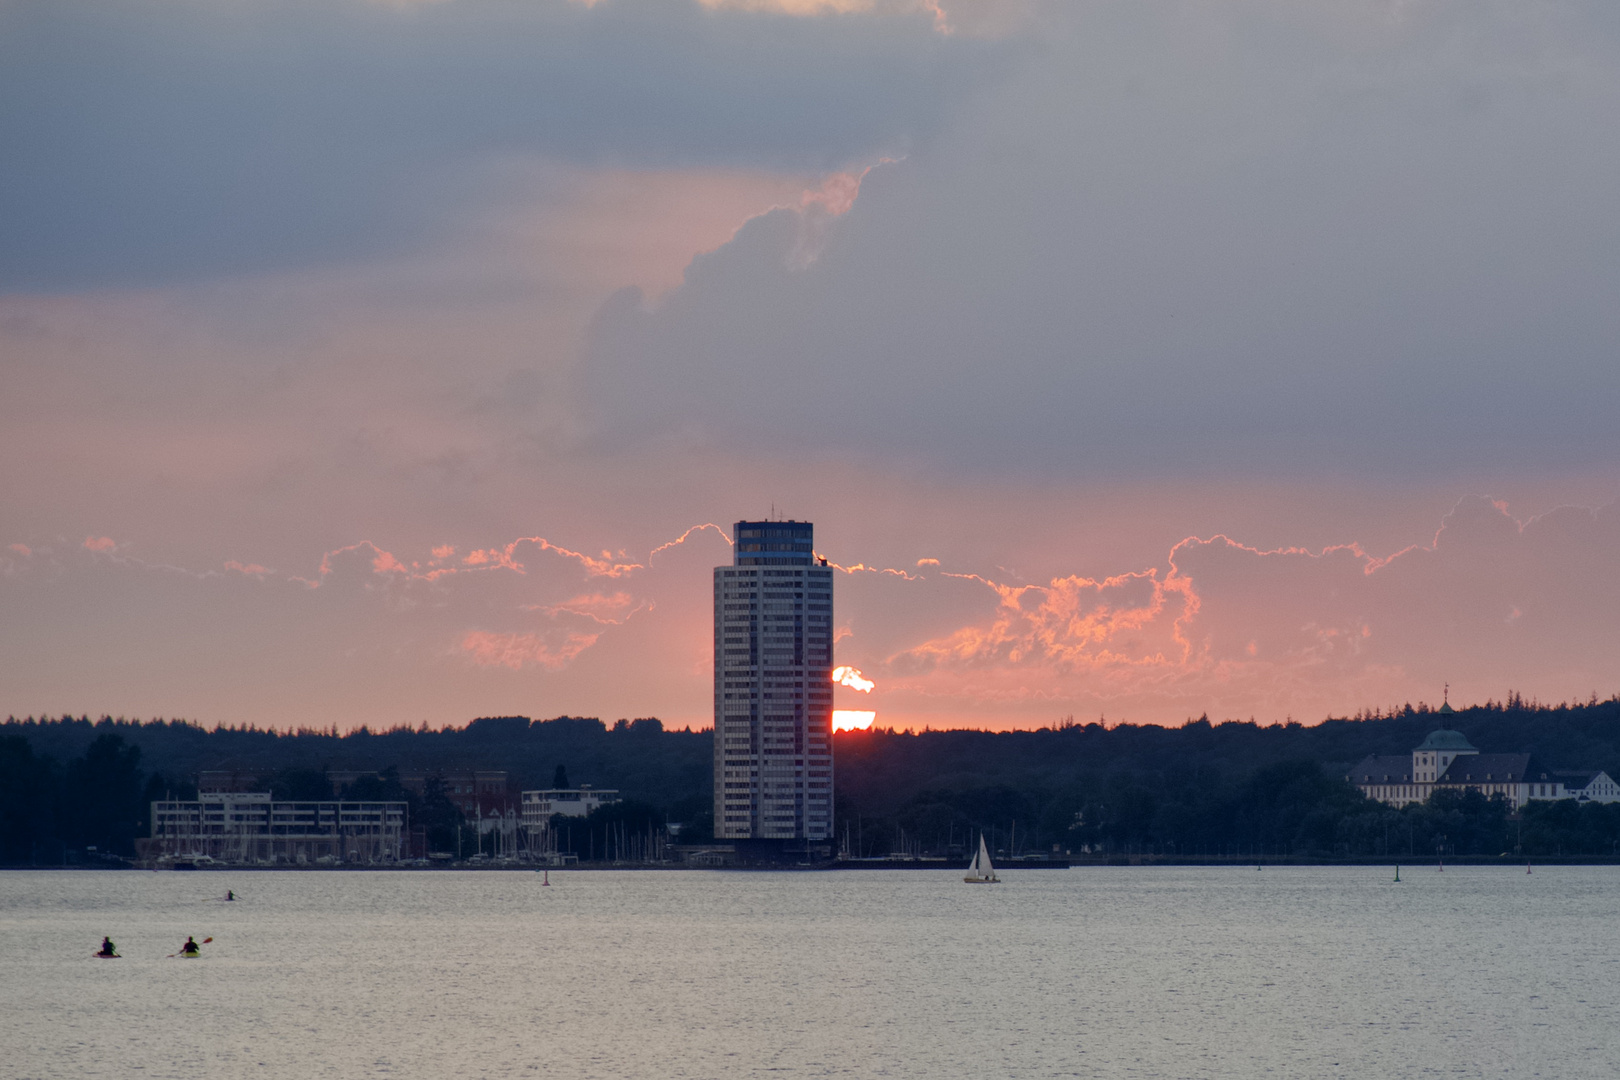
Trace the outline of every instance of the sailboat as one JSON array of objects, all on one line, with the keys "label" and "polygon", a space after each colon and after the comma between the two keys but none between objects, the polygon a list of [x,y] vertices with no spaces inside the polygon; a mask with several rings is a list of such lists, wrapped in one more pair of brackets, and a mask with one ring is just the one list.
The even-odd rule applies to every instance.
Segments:
[{"label": "sailboat", "polygon": [[965,877],[964,881],[968,883],[999,883],[999,879],[996,874],[990,858],[983,834],[981,834],[981,842]]}]

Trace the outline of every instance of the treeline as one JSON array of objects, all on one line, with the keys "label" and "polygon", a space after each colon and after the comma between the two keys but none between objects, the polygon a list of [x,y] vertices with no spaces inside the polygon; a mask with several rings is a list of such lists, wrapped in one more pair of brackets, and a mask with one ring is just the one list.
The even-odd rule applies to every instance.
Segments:
[{"label": "treeline", "polygon": [[853,809],[840,817],[843,840],[854,855],[872,857],[888,852],[965,855],[981,831],[1003,857],[1079,851],[1104,856],[1152,855],[1191,859],[1368,858],[1427,859],[1457,856],[1620,856],[1620,804],[1531,803],[1515,816],[1505,797],[1488,798],[1477,792],[1439,792],[1426,803],[1393,808],[1366,798],[1342,777],[1309,760],[1271,764],[1227,783],[1212,769],[1193,775],[1159,777],[1117,774],[1067,789],[970,788],[921,792],[890,815],[863,816]]},{"label": "treeline", "polygon": [[0,865],[57,865],[104,861],[107,857],[133,855],[135,838],[149,833],[150,802],[168,796],[187,797],[195,790],[188,782],[141,769],[141,751],[114,733],[102,732],[87,743],[82,752],[65,761],[36,753],[28,738],[8,731],[0,731]]},{"label": "treeline", "polygon": [[144,761],[168,775],[194,777],[202,770],[237,770],[264,776],[293,772],[376,772],[392,766],[402,774],[430,775],[460,770],[505,769],[518,786],[530,789],[548,787],[558,765],[566,765],[575,781],[619,789],[628,796],[665,805],[679,792],[703,791],[710,780],[712,738],[708,732],[666,730],[658,719],[620,720],[610,725],[593,718],[561,717],[540,722],[524,717],[481,717],[462,727],[332,730],[302,729],[285,731],[247,726],[209,728],[184,720],[137,721],[70,717],[7,719],[0,732],[26,737],[36,753],[64,760],[80,754],[101,734],[116,734],[141,751]]},{"label": "treeline", "polygon": [[1620,853],[1620,807],[1535,804],[1513,818],[1505,804],[1478,797],[1441,795],[1425,805],[1396,810],[1365,798],[1345,779],[1351,767],[1367,754],[1406,754],[1436,728],[1456,728],[1484,752],[1529,752],[1553,767],[1600,769],[1620,778],[1620,698],[1547,706],[1514,697],[1449,714],[1413,706],[1313,725],[1194,721],[1176,729],[1147,725],[1063,724],[1033,731],[865,732],[839,736],[837,800],[839,837],[855,854],[961,852],[967,837],[983,832],[1007,855],[1085,849],[1104,854],[1153,854],[1189,857],[1354,857],[1518,854],[1615,856]]},{"label": "treeline", "polygon": [[[849,732],[836,738],[836,830],[852,854],[961,854],[981,831],[1007,855],[1087,849],[1105,854],[1253,857],[1418,857],[1434,855],[1620,856],[1620,807],[1533,804],[1520,815],[1479,796],[1439,796],[1428,805],[1395,810],[1366,800],[1344,778],[1352,765],[1366,754],[1406,754],[1436,727],[1457,728],[1484,752],[1530,752],[1552,767],[1602,769],[1620,779],[1620,699],[1548,706],[1515,697],[1448,714],[1410,706],[1313,725],[1194,721],[1181,727],[1063,723],[1034,731]],[[657,720],[482,718],[461,728],[334,731],[204,727],[184,722],[70,718],[10,720],[0,726],[0,858],[9,863],[50,860],[38,853],[88,848],[126,852],[147,821],[146,802],[160,792],[183,793],[201,769],[233,769],[258,774],[282,798],[323,798],[329,771],[363,772],[352,797],[399,797],[411,803],[413,824],[429,827],[433,847],[446,851],[458,819],[440,792],[417,797],[398,785],[398,774],[505,768],[520,788],[547,787],[564,766],[575,782],[619,790],[627,800],[569,828],[563,845],[583,856],[653,844],[664,824],[681,824],[681,841],[705,841],[712,835],[712,733],[667,729]]]}]

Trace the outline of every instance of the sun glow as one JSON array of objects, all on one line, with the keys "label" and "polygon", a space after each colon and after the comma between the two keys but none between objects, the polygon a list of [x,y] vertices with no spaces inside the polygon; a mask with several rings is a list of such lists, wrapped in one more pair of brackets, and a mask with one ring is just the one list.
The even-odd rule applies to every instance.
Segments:
[{"label": "sun glow", "polygon": [[875,687],[875,682],[865,678],[860,670],[851,666],[841,666],[834,669],[831,674],[832,680],[837,684],[849,687],[863,693],[870,693]]},{"label": "sun glow", "polygon": [[[832,728],[834,732],[871,729],[875,719],[876,711],[850,710],[834,710],[832,714]],[[834,669],[831,674],[831,680],[837,685],[846,686],[859,692],[869,694],[875,687],[875,682],[866,678],[858,669],[851,666],[841,666]]]},{"label": "sun glow", "polygon": [[834,732],[870,729],[875,719],[876,711],[834,710],[832,714],[832,727]]}]

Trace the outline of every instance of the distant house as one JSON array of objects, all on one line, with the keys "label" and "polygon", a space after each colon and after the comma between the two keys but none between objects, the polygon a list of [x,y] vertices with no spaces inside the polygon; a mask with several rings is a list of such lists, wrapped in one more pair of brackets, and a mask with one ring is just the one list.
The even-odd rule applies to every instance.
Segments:
[{"label": "distant house", "polygon": [[578,788],[522,791],[521,796],[521,826],[527,840],[528,850],[538,859],[555,865],[560,861],[572,860],[574,855],[558,855],[558,838],[552,827],[553,818],[557,816],[583,819],[600,806],[619,802],[618,791],[611,789],[596,789],[583,785]]},{"label": "distant house", "polygon": [[1503,795],[1516,810],[1531,801],[1574,799],[1583,802],[1620,802],[1620,786],[1604,772],[1572,772],[1548,768],[1531,754],[1483,754],[1459,731],[1442,729],[1430,733],[1421,745],[1407,755],[1372,755],[1360,761],[1346,778],[1370,798],[1394,806],[1425,802],[1436,790],[1477,791],[1488,796]]},{"label": "distant house", "polygon": [[523,822],[526,828],[548,823],[554,815],[584,818],[601,805],[619,802],[617,789],[594,789],[585,784],[575,789],[553,789],[525,791],[521,793]]}]

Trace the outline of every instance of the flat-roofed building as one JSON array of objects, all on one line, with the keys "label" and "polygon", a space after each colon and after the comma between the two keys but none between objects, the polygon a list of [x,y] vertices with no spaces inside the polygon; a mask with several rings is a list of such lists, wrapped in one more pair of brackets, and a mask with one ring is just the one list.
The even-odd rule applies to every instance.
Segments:
[{"label": "flat-roofed building", "polygon": [[524,834],[528,854],[537,860],[555,863],[559,860],[556,830],[552,823],[554,817],[583,819],[599,807],[620,801],[618,791],[613,789],[594,789],[586,784],[578,788],[533,790],[521,792],[521,827]]},{"label": "flat-roofed building", "polygon": [[275,801],[269,792],[219,792],[201,795],[197,800],[166,800],[151,803],[151,837],[138,842],[143,860],[150,863],[203,860],[235,864],[274,864],[389,863],[401,860],[409,810],[405,802],[328,801]]},{"label": "flat-roofed building", "polygon": [[740,521],[735,524],[733,564],[714,568],[714,836],[731,841],[769,841],[810,858],[826,848],[832,835],[833,751],[831,734],[833,585],[831,569],[814,554],[813,524],[799,521]]},{"label": "flat-roofed building", "polygon": [[596,789],[583,785],[578,788],[523,791],[521,795],[522,803],[522,818],[525,825],[548,821],[554,815],[583,818],[602,805],[620,801],[618,791],[614,789]]}]

